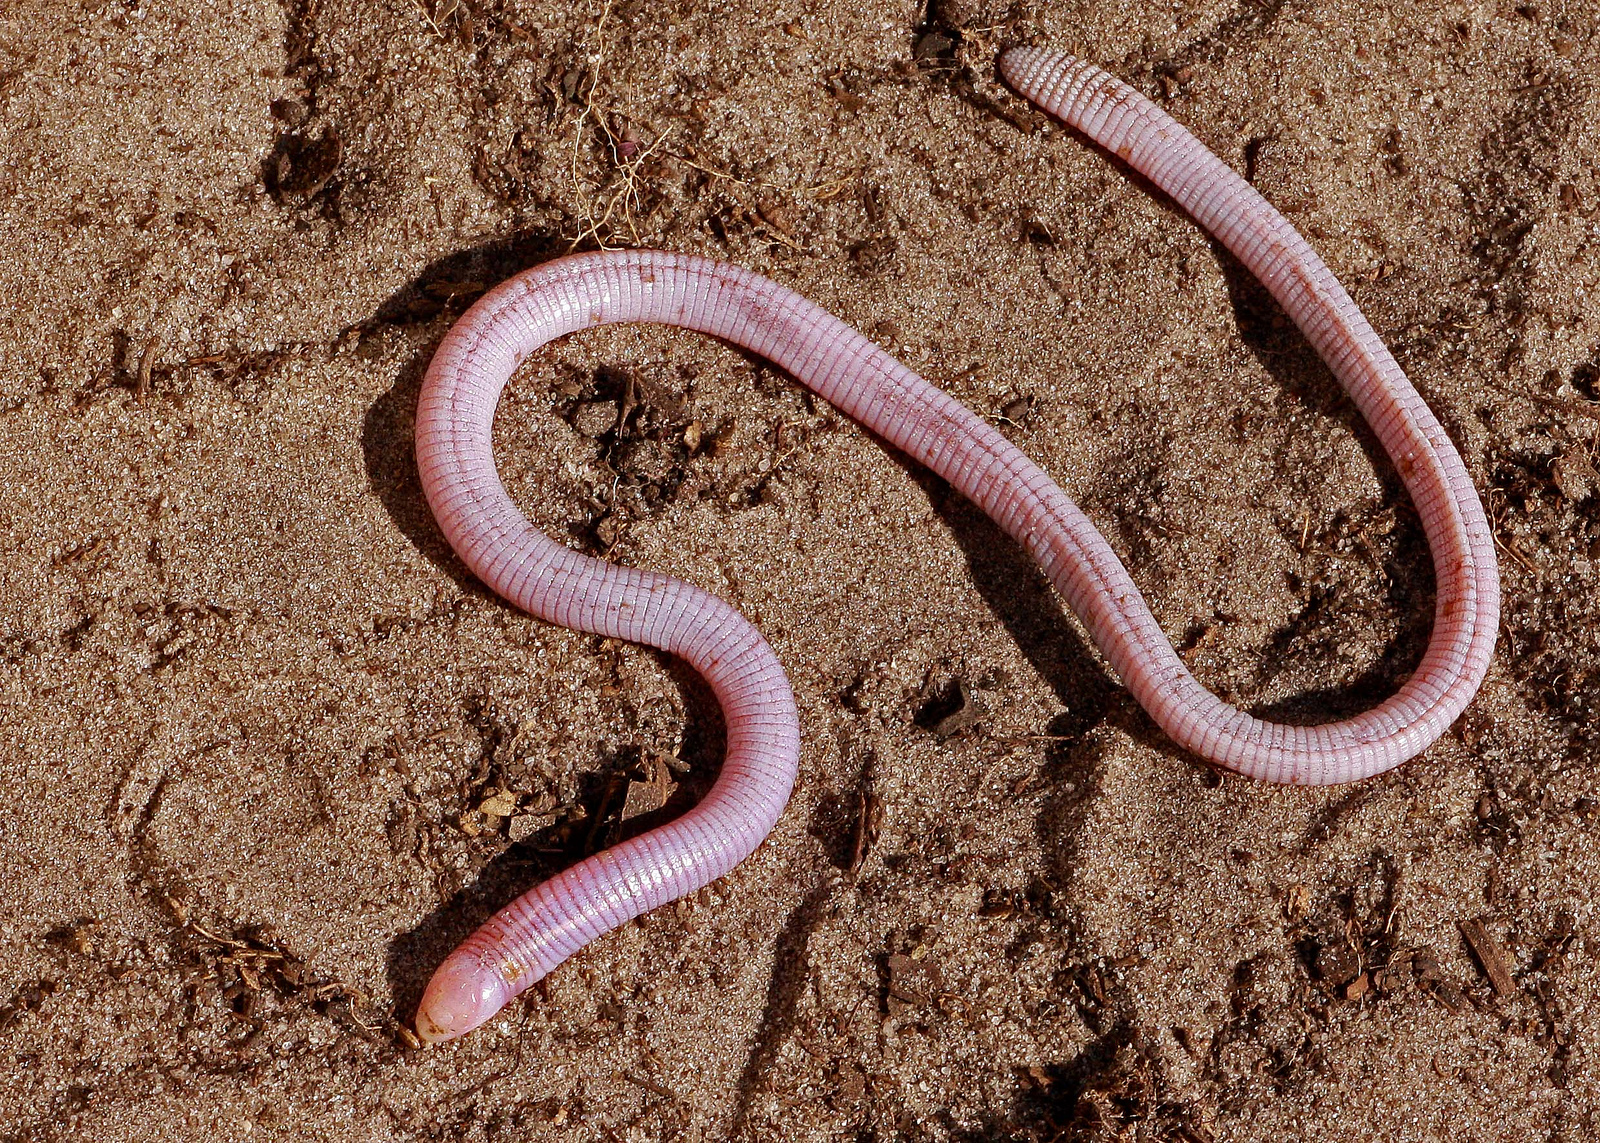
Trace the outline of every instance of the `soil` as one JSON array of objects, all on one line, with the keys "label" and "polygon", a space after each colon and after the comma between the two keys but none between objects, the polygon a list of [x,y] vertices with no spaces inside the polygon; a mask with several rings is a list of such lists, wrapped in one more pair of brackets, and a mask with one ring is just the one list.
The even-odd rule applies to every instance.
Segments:
[{"label": "soil", "polygon": [[[1585,1],[1204,0],[611,2],[538,0],[13,0],[0,15],[0,529],[0,1140],[1286,1140],[1585,1140],[1600,1127],[1600,793],[1596,787],[1600,556],[1600,19]],[[497,423],[502,476],[533,519],[585,550],[679,575],[731,599],[762,628],[793,676],[806,742],[796,796],[768,842],[729,878],[598,941],[481,1032],[445,1049],[415,1050],[403,1031],[430,970],[471,927],[536,879],[693,801],[717,770],[721,729],[704,689],[661,655],[541,625],[492,598],[447,550],[420,497],[408,441],[421,370],[454,315],[501,277],[573,248],[650,245],[735,260],[808,294],[1003,427],[1101,525],[1202,681],[1259,714],[1323,721],[1379,702],[1417,665],[1434,590],[1416,515],[1352,407],[1265,294],[1156,192],[1003,89],[993,59],[1011,43],[1058,44],[1105,65],[1163,103],[1286,212],[1346,283],[1458,443],[1493,516],[1507,590],[1501,644],[1483,692],[1449,735],[1399,771],[1346,789],[1280,789],[1217,773],[1169,745],[1113,678],[1035,568],[966,503],[759,361],[686,333],[630,327],[575,336],[518,373]]]}]

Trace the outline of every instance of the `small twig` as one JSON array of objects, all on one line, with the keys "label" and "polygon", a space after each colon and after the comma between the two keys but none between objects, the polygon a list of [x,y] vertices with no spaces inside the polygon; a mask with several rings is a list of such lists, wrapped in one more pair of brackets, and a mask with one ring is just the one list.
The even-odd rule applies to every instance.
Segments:
[{"label": "small twig", "polygon": [[198,922],[191,919],[185,922],[184,926],[204,938],[222,946],[234,949],[245,949],[250,947],[244,942],[221,936],[207,929]]},{"label": "small twig", "polygon": [[1492,536],[1497,547],[1508,555],[1527,571],[1531,574],[1537,575],[1539,570],[1528,560],[1514,547],[1507,542],[1501,539],[1497,532],[1492,532]]},{"label": "small twig", "polygon": [[646,1077],[638,1076],[626,1071],[618,1073],[620,1077],[658,1096],[676,1102],[678,1098],[676,1094],[666,1087]]},{"label": "small twig", "polygon": [[443,38],[444,34],[436,21],[425,0],[416,0],[417,5],[429,25],[435,34]]}]

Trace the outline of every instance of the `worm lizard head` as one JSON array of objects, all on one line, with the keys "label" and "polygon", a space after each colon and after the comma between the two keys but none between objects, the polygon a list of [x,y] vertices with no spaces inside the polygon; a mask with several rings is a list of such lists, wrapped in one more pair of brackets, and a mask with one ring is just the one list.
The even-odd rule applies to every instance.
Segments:
[{"label": "worm lizard head", "polygon": [[499,973],[486,968],[475,953],[459,949],[441,964],[427,985],[415,1019],[417,1035],[426,1043],[439,1043],[455,1039],[477,1028],[495,1015],[511,997],[511,990],[505,978]]}]

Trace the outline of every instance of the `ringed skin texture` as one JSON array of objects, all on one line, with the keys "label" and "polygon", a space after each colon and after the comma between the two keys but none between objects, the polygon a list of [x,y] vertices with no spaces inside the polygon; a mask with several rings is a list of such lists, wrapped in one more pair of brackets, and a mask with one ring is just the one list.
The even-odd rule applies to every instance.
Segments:
[{"label": "ringed skin texture", "polygon": [[1139,703],[1175,742],[1213,763],[1255,778],[1283,783],[1328,784],[1358,780],[1396,767],[1434,742],[1471,700],[1487,670],[1498,626],[1499,584],[1488,524],[1464,464],[1436,419],[1331,272],[1279,213],[1161,109],[1095,66],[1052,51],[1020,47],[1001,55],[1000,72],[1016,90],[1134,167],[1189,212],[1267,286],[1344,386],[1394,462],[1417,509],[1434,559],[1437,594],[1432,640],[1416,672],[1391,699],[1357,717],[1314,727],[1262,722],[1207,692],[1187,671],[1111,547],[1066,495],[993,427],[915,374],[859,333],[798,295],[748,270],[691,256],[651,251],[605,252],[564,257],[513,277],[479,300],[446,335],[427,370],[416,423],[416,450],[424,492],[446,538],[468,566],[502,597],[541,619],[577,630],[645,643],[683,658],[705,677],[726,715],[728,756],[706,799],[679,819],[592,856],[517,898],[451,953],[430,980],[416,1016],[417,1032],[428,1043],[454,1039],[482,1024],[551,969],[604,932],[725,875],[763,841],[787,803],[798,765],[799,729],[793,696],[780,664],[761,635],[728,604],[679,580],[582,556],[534,529],[507,496],[494,467],[490,431],[500,391],[519,364],[545,344],[576,330],[613,322],[659,322],[707,333],[761,355],[965,494],[1035,557]]}]

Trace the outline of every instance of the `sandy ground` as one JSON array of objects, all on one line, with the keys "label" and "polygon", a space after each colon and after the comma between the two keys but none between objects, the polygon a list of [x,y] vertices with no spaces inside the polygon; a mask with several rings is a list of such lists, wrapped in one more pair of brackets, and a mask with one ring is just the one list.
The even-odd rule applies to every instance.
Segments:
[{"label": "sandy ground", "polygon": [[[656,1140],[1552,1140],[1593,1139],[1600,1102],[1600,793],[1595,790],[1600,484],[1593,462],[1600,394],[1600,39],[1587,2],[1300,0],[946,2],[425,0],[20,1],[0,12],[0,730],[0,1140]],[[762,627],[793,676],[806,740],[796,797],[766,846],[725,881],[596,943],[483,1032],[445,1050],[411,1050],[400,1031],[433,964],[517,890],[613,837],[638,778],[676,780],[670,816],[715,774],[721,731],[703,689],[660,655],[539,625],[489,596],[443,546],[417,490],[408,438],[421,368],[454,314],[494,280],[574,246],[650,244],[735,260],[804,291],[1003,426],[1103,527],[1201,679],[1254,711],[1321,720],[1373,704],[1416,665],[1434,587],[1413,511],[1345,399],[1265,296],[1167,203],[999,86],[994,51],[1022,41],[1078,50],[1159,99],[1291,216],[1344,280],[1457,440],[1494,516],[1508,594],[1498,658],[1474,707],[1438,745],[1394,774],[1350,788],[1293,791],[1220,776],[1169,746],[1116,683],[1035,570],[972,509],[761,363],[689,334],[634,328],[581,335],[519,373],[499,417],[501,473],[532,518],[586,550],[677,574],[730,598]]]}]

